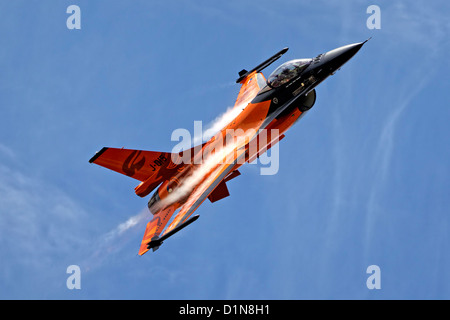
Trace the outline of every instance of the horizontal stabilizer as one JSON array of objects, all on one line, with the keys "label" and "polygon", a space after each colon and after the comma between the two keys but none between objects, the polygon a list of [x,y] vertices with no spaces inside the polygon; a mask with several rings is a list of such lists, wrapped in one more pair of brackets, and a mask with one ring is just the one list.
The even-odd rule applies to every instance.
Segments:
[{"label": "horizontal stabilizer", "polygon": [[165,152],[159,152],[118,148],[114,148],[104,147],[92,157],[89,161],[90,162],[136,179],[140,181],[144,181],[157,173],[162,169],[174,169],[175,165],[171,161],[171,153]]},{"label": "horizontal stabilizer", "polygon": [[145,197],[159,185],[166,180],[177,174],[184,165],[184,161],[188,160],[190,164],[191,160],[197,152],[201,152],[203,144],[178,153],[161,152],[129,149],[104,147],[93,156],[89,161],[90,162],[117,172],[141,181],[141,182],[135,189],[136,194],[141,197]]}]

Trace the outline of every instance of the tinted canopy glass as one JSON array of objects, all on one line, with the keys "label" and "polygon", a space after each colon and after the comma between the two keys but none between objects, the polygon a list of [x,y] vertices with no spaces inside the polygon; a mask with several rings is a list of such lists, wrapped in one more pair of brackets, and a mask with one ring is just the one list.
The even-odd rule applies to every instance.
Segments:
[{"label": "tinted canopy glass", "polygon": [[271,87],[275,88],[287,83],[292,79],[300,75],[305,68],[311,63],[312,59],[299,59],[295,60],[292,60],[285,63],[278,67],[269,77],[267,81]]}]

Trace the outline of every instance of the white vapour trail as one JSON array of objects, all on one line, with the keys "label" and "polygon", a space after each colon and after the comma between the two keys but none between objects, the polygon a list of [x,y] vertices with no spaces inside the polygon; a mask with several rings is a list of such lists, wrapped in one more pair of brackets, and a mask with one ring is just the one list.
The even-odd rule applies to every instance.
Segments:
[{"label": "white vapour trail", "polygon": [[[200,166],[194,170],[192,174],[185,179],[182,184],[175,189],[167,198],[161,200],[159,207],[155,209],[158,210],[188,195],[194,188],[197,185],[202,181],[209,172],[229,154],[235,149],[236,145],[244,138],[240,137],[231,143],[227,142],[226,146],[216,150],[206,158],[202,158],[202,162]],[[243,111],[248,102],[247,101],[242,104],[230,107],[207,126],[207,129],[203,131],[200,135],[194,136],[192,142],[194,146],[202,143],[208,140],[227,125]]]},{"label": "white vapour trail", "polygon": [[[90,255],[86,256],[82,264],[88,272],[105,264],[108,260],[112,253],[116,253],[123,249],[133,237],[135,235],[139,232],[144,232],[143,226],[149,219],[150,214],[147,208],[145,208],[139,213],[118,224],[115,228],[99,237],[96,242],[92,243],[90,247],[91,253]],[[137,254],[139,247],[136,243],[136,251],[131,254]]]},{"label": "white vapour trail", "polygon": [[[244,145],[255,135],[255,131],[249,130],[242,135],[236,135],[232,141],[224,141],[226,144],[219,147],[202,159],[201,165],[194,169],[193,173],[184,180],[181,185],[176,188],[169,196],[161,200],[161,207],[171,204],[183,198],[193,191],[195,187],[201,183],[211,171],[213,171],[218,164],[226,163],[230,163],[235,159],[229,155],[234,155],[236,149]],[[210,176],[214,176],[216,172],[215,171]]]},{"label": "white vapour trail", "polygon": [[[202,183],[206,183],[216,175],[215,167],[218,163],[222,163],[234,150],[249,134],[246,133],[244,137],[242,136],[232,143],[227,143],[225,147],[219,148],[215,152],[205,159],[201,165],[189,176],[184,180],[182,185],[177,188],[166,198],[161,200],[161,207],[181,199],[191,193],[196,186]],[[139,213],[131,217],[118,225],[99,239],[99,243],[95,246],[95,250],[86,263],[91,268],[102,264],[103,260],[107,258],[107,254],[120,250],[126,243],[126,235],[149,220],[150,216],[149,210],[146,208]],[[212,171],[214,172],[208,177],[206,175]]]},{"label": "white vapour trail", "polygon": [[[95,260],[99,262],[101,258],[105,258],[103,252],[118,251],[124,242],[123,237],[135,228],[142,225],[150,219],[147,207],[139,213],[131,217],[118,225],[112,230],[102,236],[92,258],[91,262]],[[192,192],[193,188],[204,180],[207,174],[214,169],[214,166],[221,162],[227,155],[233,151],[238,142],[233,143],[229,143],[224,147],[212,154],[207,159],[203,159],[203,164],[189,176],[185,180],[181,186],[175,189],[173,193],[167,198],[160,202],[162,206],[182,198]],[[202,135],[198,137],[194,137],[194,141],[202,142],[201,139],[209,139],[238,116],[243,109],[242,104],[228,109],[227,111],[218,117],[212,122],[208,126]],[[241,141],[242,137],[237,140]]]},{"label": "white vapour trail", "polygon": [[103,236],[103,241],[104,243],[109,242],[119,237],[132,228],[145,222],[148,220],[149,212],[147,208],[146,208],[139,213],[131,217],[124,222],[121,223],[115,228]]},{"label": "white vapour trail", "polygon": [[241,104],[242,105],[237,105],[233,107],[229,107],[225,112],[214,119],[201,134],[193,137],[193,144],[196,145],[208,140],[215,134],[227,125],[241,113],[245,105]]},{"label": "white vapour trail", "polygon": [[[104,250],[108,251],[112,250],[113,245],[117,250],[118,239],[133,228],[146,222],[149,218],[149,212],[146,207],[144,210],[116,226],[114,229],[105,234],[101,237],[99,246],[100,250],[96,250],[97,253]],[[192,191],[193,187],[198,184],[217,162],[224,152],[231,151],[233,146],[230,146],[210,158],[193,174],[187,178],[181,187],[176,189],[167,200],[165,198],[163,204],[180,199]],[[223,114],[215,119],[213,122],[208,125],[208,129],[201,136],[193,138],[195,140],[208,139],[230,122],[242,111],[242,107],[236,106],[237,107],[230,108]]]}]

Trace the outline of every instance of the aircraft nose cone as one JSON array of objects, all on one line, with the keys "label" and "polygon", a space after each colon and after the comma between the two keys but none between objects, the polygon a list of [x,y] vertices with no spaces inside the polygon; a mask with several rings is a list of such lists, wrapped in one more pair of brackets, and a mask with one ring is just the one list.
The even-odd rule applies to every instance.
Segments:
[{"label": "aircraft nose cone", "polygon": [[337,48],[326,53],[323,58],[323,62],[329,65],[331,71],[334,71],[338,69],[355,55],[360,49],[367,40],[363,42],[351,44]]}]

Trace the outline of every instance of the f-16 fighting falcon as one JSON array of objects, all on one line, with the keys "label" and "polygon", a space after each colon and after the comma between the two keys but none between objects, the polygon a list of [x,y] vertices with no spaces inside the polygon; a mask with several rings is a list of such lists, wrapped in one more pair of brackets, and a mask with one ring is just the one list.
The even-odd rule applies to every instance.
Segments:
[{"label": "f-16 fighting falcon", "polygon": [[323,81],[338,70],[358,52],[365,42],[351,44],[320,54],[314,58],[291,60],[282,64],[266,79],[261,71],[285,54],[289,48],[283,49],[265,61],[249,71],[241,69],[237,81],[241,86],[234,108],[238,111],[233,119],[207,142],[181,152],[158,152],[104,147],[88,161],[141,181],[134,191],[139,197],[145,197],[154,191],[148,202],[148,206],[153,218],[147,225],[138,255],[142,255],[149,250],[157,250],[165,240],[197,219],[198,215],[191,216],[194,212],[207,198],[213,203],[230,195],[226,183],[230,180],[240,175],[238,168],[247,162],[252,162],[283,138],[286,131],[312,108],[316,99],[316,87]]}]

